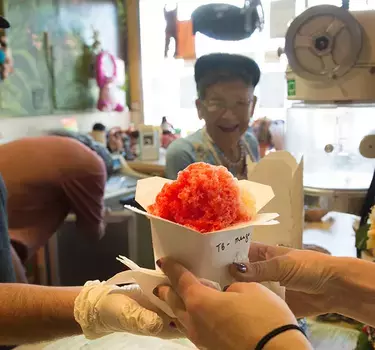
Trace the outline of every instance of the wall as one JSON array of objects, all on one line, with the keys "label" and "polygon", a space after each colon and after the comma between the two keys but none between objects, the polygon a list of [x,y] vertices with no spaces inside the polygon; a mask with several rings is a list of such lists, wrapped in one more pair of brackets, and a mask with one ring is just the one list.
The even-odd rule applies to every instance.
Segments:
[{"label": "wall", "polygon": [[[142,82],[144,102],[143,108],[145,124],[159,125],[162,117],[166,115],[170,123],[188,133],[202,127],[202,121],[198,118],[195,106],[196,90],[194,79],[194,68],[195,60],[182,60],[171,57],[164,58],[165,27],[164,8],[164,0],[140,0],[141,45],[142,63]],[[197,32],[195,39],[195,47],[197,57],[214,52],[226,52],[240,54],[256,59],[262,72],[261,80],[255,91],[258,101],[255,111],[254,117],[257,118],[266,116],[272,119],[285,119],[286,108],[290,105],[286,99],[286,88],[285,77],[286,61],[280,60],[276,53],[278,48],[284,46],[284,39],[280,37],[271,37],[271,19],[271,8],[282,1],[262,1],[265,17],[265,25],[262,32],[255,31],[251,37],[238,41],[225,41],[215,40]],[[185,20],[190,18],[193,10],[205,3],[226,3],[238,6],[243,6],[244,0],[178,0],[178,20]]]},{"label": "wall", "polygon": [[141,72],[140,38],[139,8],[139,0],[126,0],[127,12],[128,41],[128,49],[129,71],[131,76],[130,83],[130,89],[131,93],[130,95],[132,104],[139,104],[142,99]]},{"label": "wall", "polygon": [[[0,116],[12,116],[43,115],[65,110],[84,110],[95,107],[97,93],[94,80],[90,78],[90,68],[91,56],[87,48],[93,41],[93,29],[99,31],[103,49],[107,50],[116,55],[120,55],[118,28],[118,21],[115,0],[8,0],[5,4],[5,14],[11,23],[12,27],[8,32],[9,43],[13,53],[15,68],[14,74],[0,86]],[[53,61],[49,68],[46,57],[49,44],[52,48]],[[48,45],[46,42],[44,33],[48,33]]]},{"label": "wall", "polygon": [[[102,122],[109,127],[117,125],[127,127],[129,123],[129,113],[99,113],[95,108],[98,91],[90,69],[91,56],[87,54],[87,47],[93,44],[93,29],[99,31],[102,48],[122,58],[124,50],[119,33],[118,17],[116,5],[118,0],[26,0],[3,0],[4,13],[11,23],[12,27],[7,33],[9,44],[13,54],[15,65],[15,71],[9,79],[0,84],[0,142],[6,142],[26,135],[33,136],[38,135],[49,129],[60,127],[62,117],[76,117],[81,131],[89,131],[95,122]],[[48,67],[46,58],[47,44],[53,47],[53,77]],[[48,33],[48,43],[46,43],[44,33]],[[52,89],[54,76],[55,89]]]},{"label": "wall", "polygon": [[129,96],[130,100],[130,104],[132,111],[132,120],[136,126],[143,123],[143,96],[142,85],[141,62],[141,51],[140,28],[139,5],[139,0],[125,0],[127,16],[127,46],[128,54],[127,56],[128,66],[129,84],[130,92]]},{"label": "wall", "polygon": [[32,116],[25,118],[6,118],[0,119],[0,144],[19,138],[26,136],[39,136],[48,130],[58,128],[62,126],[61,119],[72,117],[76,119],[80,131],[85,132],[90,132],[94,123],[99,122],[103,123],[109,128],[116,126],[127,128],[129,125],[129,121],[130,117],[128,112],[119,113],[115,112],[110,113],[96,112],[82,112],[79,114],[73,113],[57,115],[39,116]]}]

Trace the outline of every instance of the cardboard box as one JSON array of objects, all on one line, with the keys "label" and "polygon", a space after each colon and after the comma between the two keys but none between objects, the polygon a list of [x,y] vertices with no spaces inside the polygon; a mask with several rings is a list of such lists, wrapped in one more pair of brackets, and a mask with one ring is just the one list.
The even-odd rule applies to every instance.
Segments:
[{"label": "cardboard box", "polygon": [[252,240],[266,244],[273,245],[283,245],[300,249],[302,248],[302,238],[304,223],[304,204],[303,181],[303,159],[298,163],[294,157],[289,153],[285,151],[272,152],[265,157],[258,163],[252,163],[248,162],[248,179],[272,187],[275,196],[262,208],[261,212],[277,212],[279,215],[278,220],[280,225],[274,226],[258,226],[254,228]]},{"label": "cardboard box", "polygon": [[[259,213],[262,208],[270,202],[274,195],[271,187],[263,184],[242,180],[246,185],[255,198],[256,206],[256,215],[251,221],[232,226],[226,229],[203,234],[194,230],[128,206],[125,207],[139,214],[147,216],[151,221],[153,245],[155,261],[163,257],[170,257],[180,262],[201,279],[211,282],[213,286],[220,289],[234,282],[228,271],[228,266],[234,262],[247,262],[250,244],[254,227],[278,224],[275,220],[279,215],[275,213]],[[128,259],[122,257],[122,262],[132,270],[120,273],[108,281],[108,283],[125,283],[134,282],[138,283],[143,291],[153,303],[169,315],[174,316],[169,307],[152,294],[152,290],[159,284],[168,283],[168,280],[155,264],[156,270],[143,269]],[[135,199],[143,208],[147,208],[154,203],[156,198],[163,186],[172,180],[157,177],[138,180]]]}]

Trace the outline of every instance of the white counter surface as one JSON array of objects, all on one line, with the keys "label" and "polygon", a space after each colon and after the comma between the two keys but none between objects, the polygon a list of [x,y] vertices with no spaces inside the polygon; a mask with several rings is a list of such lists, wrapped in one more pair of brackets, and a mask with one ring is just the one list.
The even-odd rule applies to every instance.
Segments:
[{"label": "white counter surface", "polygon": [[50,343],[42,343],[38,344],[21,346],[16,349],[19,350],[95,350],[109,349],[114,350],[178,350],[197,349],[192,343],[185,339],[177,340],[163,340],[156,338],[139,336],[123,333],[115,333],[93,341],[88,340],[82,336],[77,336],[63,339]]}]

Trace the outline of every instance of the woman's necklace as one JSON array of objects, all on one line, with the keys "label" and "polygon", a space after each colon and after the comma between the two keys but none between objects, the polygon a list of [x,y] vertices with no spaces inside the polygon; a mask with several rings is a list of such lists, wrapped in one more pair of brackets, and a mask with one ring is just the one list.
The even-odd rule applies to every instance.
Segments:
[{"label": "woman's necklace", "polygon": [[220,152],[222,153],[221,155],[226,164],[231,168],[237,168],[241,165],[243,165],[243,163],[246,157],[246,151],[243,140],[240,140],[238,144],[240,153],[239,158],[238,160],[234,162],[229,159],[224,153],[225,152]]},{"label": "woman's necklace", "polygon": [[235,162],[230,161],[227,157],[224,156],[223,152],[220,152],[220,156],[215,149],[213,140],[211,138],[208,134],[204,127],[203,132],[204,143],[214,158],[217,165],[224,165],[222,161],[223,159],[225,164],[228,168],[236,169],[236,173],[240,167],[241,169],[240,173],[237,173],[237,177],[247,178],[247,165],[246,158],[248,154],[250,157],[249,161],[252,162],[253,160],[252,154],[250,149],[242,139],[240,140],[239,144],[241,148],[239,160]]}]

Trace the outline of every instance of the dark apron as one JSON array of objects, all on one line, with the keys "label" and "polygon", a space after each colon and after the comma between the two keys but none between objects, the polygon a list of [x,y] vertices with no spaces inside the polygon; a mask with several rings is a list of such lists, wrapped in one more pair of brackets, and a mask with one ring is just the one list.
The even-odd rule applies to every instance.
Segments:
[{"label": "dark apron", "polygon": [[[361,217],[360,223],[360,227],[366,224],[369,218],[369,216],[371,209],[375,204],[375,171],[369,188],[366,195],[363,206],[362,207],[360,215]],[[360,258],[361,256],[361,252],[357,248],[357,257]]]},{"label": "dark apron", "polygon": [[369,188],[365,198],[364,203],[361,210],[360,217],[361,215],[360,226],[361,226],[367,223],[371,209],[375,204],[375,171]]},{"label": "dark apron", "polygon": [[[6,202],[7,194],[5,186],[1,177],[0,178],[0,283],[16,283],[16,276],[13,267],[10,248],[10,241],[8,233],[8,222],[7,217]],[[7,350],[12,349],[16,346],[0,346],[0,350]]]},{"label": "dark apron", "polygon": [[10,241],[8,233],[8,222],[6,206],[7,204],[7,194],[5,186],[1,177],[0,178],[0,283],[16,283],[16,276],[13,267],[11,255],[10,245]]}]

